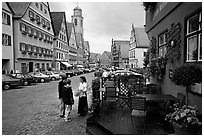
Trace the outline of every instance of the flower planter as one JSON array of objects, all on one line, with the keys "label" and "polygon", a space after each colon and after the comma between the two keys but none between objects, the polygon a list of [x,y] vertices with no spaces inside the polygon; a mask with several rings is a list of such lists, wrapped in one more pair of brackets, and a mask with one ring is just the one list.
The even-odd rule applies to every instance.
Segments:
[{"label": "flower planter", "polygon": [[175,124],[172,124],[174,128],[175,134],[178,135],[195,135],[198,133],[195,131],[184,127],[180,127]]}]

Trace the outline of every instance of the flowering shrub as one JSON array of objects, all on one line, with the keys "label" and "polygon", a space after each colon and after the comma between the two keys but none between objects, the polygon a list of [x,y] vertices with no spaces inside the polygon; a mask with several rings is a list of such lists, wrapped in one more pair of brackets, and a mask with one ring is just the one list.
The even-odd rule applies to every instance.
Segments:
[{"label": "flowering shrub", "polygon": [[177,104],[174,104],[172,108],[173,112],[168,114],[167,116],[166,114],[166,119],[164,120],[168,120],[170,123],[175,124],[179,127],[181,128],[184,127],[190,129],[198,129],[202,124],[200,118],[201,115],[200,114],[196,108],[192,106],[188,106],[184,105],[183,106],[179,106],[179,103],[175,103]]}]

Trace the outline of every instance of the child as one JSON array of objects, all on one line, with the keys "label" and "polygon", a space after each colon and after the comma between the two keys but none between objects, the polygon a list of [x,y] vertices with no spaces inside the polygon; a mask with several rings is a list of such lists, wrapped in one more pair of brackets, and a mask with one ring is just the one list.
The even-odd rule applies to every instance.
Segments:
[{"label": "child", "polygon": [[71,85],[71,80],[69,79],[67,79],[66,83],[63,87],[62,92],[63,93],[62,96],[63,100],[65,104],[65,122],[69,121],[68,122],[72,121],[71,120],[70,115],[71,109],[72,111],[72,106],[74,103],[73,94],[72,89],[70,85]]}]

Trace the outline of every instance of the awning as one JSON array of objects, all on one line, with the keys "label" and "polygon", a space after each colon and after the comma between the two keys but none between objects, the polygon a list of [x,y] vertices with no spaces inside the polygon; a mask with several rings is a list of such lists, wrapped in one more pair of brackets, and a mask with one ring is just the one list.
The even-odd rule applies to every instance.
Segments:
[{"label": "awning", "polygon": [[72,67],[72,65],[67,62],[60,62],[63,64],[67,66],[68,67]]},{"label": "awning", "polygon": [[85,66],[81,65],[77,65],[78,68],[83,68]]}]

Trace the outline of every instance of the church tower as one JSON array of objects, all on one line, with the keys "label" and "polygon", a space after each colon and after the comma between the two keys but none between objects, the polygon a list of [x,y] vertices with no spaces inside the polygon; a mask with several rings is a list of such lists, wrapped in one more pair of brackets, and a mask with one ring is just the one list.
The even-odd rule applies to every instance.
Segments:
[{"label": "church tower", "polygon": [[[74,25],[76,36],[77,38],[78,36],[77,40],[83,40],[83,35],[84,37],[83,33],[84,29],[83,31],[83,23],[82,10],[79,6],[78,8],[78,4],[77,7],[75,7],[73,11],[74,11],[74,14],[72,16],[72,22]],[[79,43],[79,48],[81,48],[82,44],[83,43]]]}]

